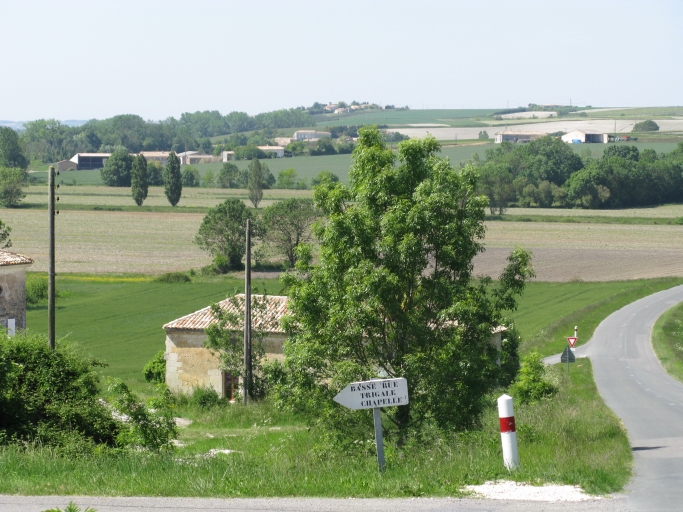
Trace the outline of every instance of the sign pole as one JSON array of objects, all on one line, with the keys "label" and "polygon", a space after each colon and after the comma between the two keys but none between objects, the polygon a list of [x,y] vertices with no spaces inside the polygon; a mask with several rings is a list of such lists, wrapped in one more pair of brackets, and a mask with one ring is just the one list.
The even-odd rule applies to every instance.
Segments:
[{"label": "sign pole", "polygon": [[334,397],[334,401],[345,407],[353,410],[366,409],[373,409],[373,415],[377,455],[378,471],[382,474],[386,465],[384,452],[381,413],[381,407],[392,407],[405,405],[409,403],[407,382],[404,377],[385,379],[373,379],[369,381],[355,382],[348,385]]},{"label": "sign pole", "polygon": [[375,430],[376,446],[378,465],[378,470],[381,474],[385,468],[385,460],[383,442],[383,437],[381,417],[381,411],[379,407],[373,408],[374,428]]}]

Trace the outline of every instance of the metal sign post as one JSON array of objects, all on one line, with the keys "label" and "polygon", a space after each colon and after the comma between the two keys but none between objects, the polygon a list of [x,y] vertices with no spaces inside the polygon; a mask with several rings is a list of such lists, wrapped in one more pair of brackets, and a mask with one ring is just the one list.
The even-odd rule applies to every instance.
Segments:
[{"label": "metal sign post", "polygon": [[385,467],[382,426],[380,408],[405,405],[409,403],[407,380],[403,377],[393,379],[378,379],[352,383],[348,385],[334,397],[334,401],[352,410],[367,409],[373,409],[373,414],[378,464],[378,469],[381,473]]}]

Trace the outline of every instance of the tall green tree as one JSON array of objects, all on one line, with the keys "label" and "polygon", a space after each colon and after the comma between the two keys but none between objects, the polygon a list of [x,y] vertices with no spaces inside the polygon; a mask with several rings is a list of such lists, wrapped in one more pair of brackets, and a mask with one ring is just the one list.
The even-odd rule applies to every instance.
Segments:
[{"label": "tall green tree", "polygon": [[[498,352],[490,342],[493,329],[506,322],[503,311],[515,310],[517,298],[531,273],[529,252],[514,250],[498,282],[472,278],[472,258],[483,250],[486,197],[476,195],[477,172],[471,165],[457,170],[437,155],[441,147],[433,137],[399,143],[397,165],[395,153],[386,147],[377,129],[361,129],[350,174],[350,187],[328,181],[315,189],[315,202],[327,218],[315,228],[320,247],[319,262],[314,264],[310,247],[300,248],[296,274],[285,275],[285,283],[289,288],[291,315],[284,323],[290,337],[285,347],[284,378],[275,388],[278,399],[295,410],[306,411],[336,432],[353,432],[366,437],[372,430],[371,411],[349,411],[331,401],[337,392],[351,382],[380,377],[406,377],[411,398],[409,405],[384,409],[386,433],[404,439],[408,433],[429,423],[448,431],[476,427],[488,393],[511,378],[497,364]],[[504,368],[515,355],[517,341],[505,339],[501,356]]]},{"label": "tall green tree", "polygon": [[182,190],[182,178],[180,168],[180,161],[175,152],[171,152],[168,158],[168,162],[165,169],[164,176],[165,195],[172,206],[176,206],[181,198]]},{"label": "tall green tree", "polygon": [[265,240],[275,247],[281,254],[285,256],[290,267],[294,267],[297,259],[296,248],[302,243],[307,243],[311,241],[311,226],[315,220],[319,218],[320,213],[315,207],[312,200],[294,198],[276,202],[264,210],[262,218]]},{"label": "tall green tree", "polygon": [[100,171],[100,175],[103,182],[106,186],[117,187],[127,187],[131,186],[131,172],[133,160],[133,156],[129,154],[127,150],[123,149],[116,149],[105,162],[104,166]]},{"label": "tall green tree", "polygon": [[18,134],[12,128],[6,127],[0,127],[0,167],[17,168],[24,170],[28,168],[28,161],[24,154],[23,148]]},{"label": "tall green tree", "polygon": [[[242,259],[245,253],[246,233],[246,220],[252,218],[252,213],[240,199],[230,198],[215,207],[209,209],[201,224],[194,242],[202,249],[207,251],[215,258],[220,256],[226,259],[228,269],[239,269],[242,265]],[[254,227],[252,234],[257,237],[258,233]]]},{"label": "tall green tree", "polygon": [[265,179],[265,175],[263,167],[259,159],[256,158],[251,160],[248,169],[248,181],[247,185],[249,198],[255,209],[262,199]]},{"label": "tall green tree", "polygon": [[143,201],[147,198],[149,182],[147,173],[148,165],[145,156],[141,154],[133,158],[131,173],[131,191],[133,199],[138,206],[142,206]]}]

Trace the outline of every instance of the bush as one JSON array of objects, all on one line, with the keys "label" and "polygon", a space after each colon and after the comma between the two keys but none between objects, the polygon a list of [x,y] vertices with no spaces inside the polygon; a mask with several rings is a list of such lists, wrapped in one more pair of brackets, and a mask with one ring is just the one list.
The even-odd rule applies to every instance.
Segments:
[{"label": "bush", "polygon": [[47,277],[30,275],[26,279],[26,299],[28,304],[34,305],[43,300],[46,300],[48,296],[48,281]]},{"label": "bush", "polygon": [[204,409],[208,409],[212,408],[220,403],[221,399],[218,394],[213,388],[207,387],[200,387],[195,389],[189,400],[190,403]]},{"label": "bush", "polygon": [[514,397],[522,403],[531,403],[552,395],[557,392],[557,388],[550,382],[546,378],[546,372],[544,364],[540,355],[536,352],[532,352],[522,358],[522,364],[515,381],[511,386],[510,390]]},{"label": "bush", "polygon": [[110,411],[98,400],[99,374],[95,368],[105,366],[102,362],[82,356],[70,346],[59,343],[55,351],[50,351],[45,335],[22,332],[11,338],[2,331],[0,335],[0,443],[40,442],[44,445],[69,448],[90,449],[96,444],[114,446],[122,424],[113,418]]},{"label": "bush", "polygon": [[184,283],[191,282],[191,278],[187,274],[180,272],[169,272],[156,277],[153,280],[153,282],[160,283],[167,283],[171,284],[178,283]]},{"label": "bush", "polygon": [[[109,386],[109,392],[113,408],[126,419],[119,430],[116,440],[119,446],[148,449],[153,451],[172,450],[171,440],[177,437],[177,428],[170,410],[174,400],[165,386],[160,387],[160,396],[150,401],[150,408],[146,407],[134,393],[119,379],[113,379]],[[151,409],[155,410],[154,414]]]},{"label": "bush", "polygon": [[7,208],[17,207],[25,195],[22,188],[27,182],[27,174],[23,169],[15,168],[0,167],[0,204]]},{"label": "bush", "polygon": [[146,381],[149,382],[154,382],[162,384],[165,382],[166,368],[165,351],[161,350],[155,354],[151,360],[144,365],[142,372]]},{"label": "bush", "polygon": [[635,123],[634,128],[633,126],[632,132],[645,132],[658,131],[659,127],[654,121],[650,120],[646,120],[641,122]]},{"label": "bush", "polygon": [[200,185],[201,178],[198,170],[192,167],[187,167],[182,171],[182,175],[181,182],[184,187],[199,187]]}]

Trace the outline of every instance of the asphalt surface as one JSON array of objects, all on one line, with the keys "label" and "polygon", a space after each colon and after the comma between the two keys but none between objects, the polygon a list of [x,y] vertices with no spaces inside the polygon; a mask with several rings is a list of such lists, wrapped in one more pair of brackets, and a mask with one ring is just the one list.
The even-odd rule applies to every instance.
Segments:
[{"label": "asphalt surface", "polygon": [[[668,375],[653,352],[650,337],[653,325],[662,313],[683,300],[683,285],[647,297],[633,303],[612,314],[599,325],[589,343],[576,349],[576,357],[590,357],[593,366],[595,382],[605,402],[621,419],[627,430],[635,461],[634,476],[626,488],[627,505],[634,510],[664,511],[683,510],[683,385]],[[559,362],[559,356],[546,358],[546,362]]]},{"label": "asphalt surface", "polygon": [[[628,432],[635,460],[635,473],[624,493],[611,498],[582,502],[563,502],[559,503],[464,499],[237,499],[169,498],[118,498],[35,496],[0,496],[0,512],[40,512],[53,507],[65,508],[71,499],[81,507],[94,507],[98,512],[179,511],[185,512],[204,511],[256,512],[269,511],[373,512],[386,511],[472,512],[512,510],[527,511],[674,511],[683,510],[683,385],[666,374],[652,350],[650,339],[651,330],[658,317],[668,309],[683,300],[683,285],[639,300],[612,314],[599,325],[590,341],[576,349],[576,357],[590,357],[598,390],[608,406],[621,418]],[[559,355],[545,359],[548,363],[559,362]]]}]

